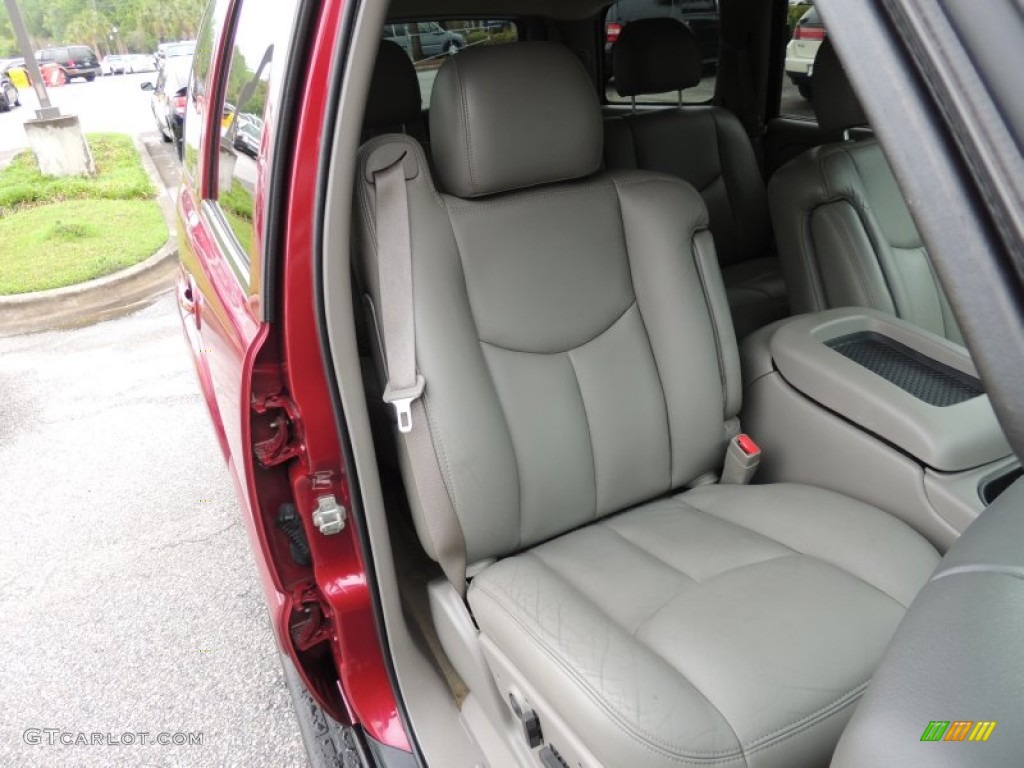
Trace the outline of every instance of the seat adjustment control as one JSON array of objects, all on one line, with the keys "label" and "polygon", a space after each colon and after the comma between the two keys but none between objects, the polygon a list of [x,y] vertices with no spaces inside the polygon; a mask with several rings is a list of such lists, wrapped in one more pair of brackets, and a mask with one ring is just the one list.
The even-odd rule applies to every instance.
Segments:
[{"label": "seat adjustment control", "polygon": [[528,709],[524,710],[514,695],[510,693],[509,698],[512,710],[521,723],[523,730],[524,736],[530,748],[537,747],[543,743],[543,736],[539,718],[533,709]]},{"label": "seat adjustment control", "polygon": [[542,764],[545,768],[568,768],[568,765],[554,747],[550,745],[546,745],[537,753],[540,759]]}]

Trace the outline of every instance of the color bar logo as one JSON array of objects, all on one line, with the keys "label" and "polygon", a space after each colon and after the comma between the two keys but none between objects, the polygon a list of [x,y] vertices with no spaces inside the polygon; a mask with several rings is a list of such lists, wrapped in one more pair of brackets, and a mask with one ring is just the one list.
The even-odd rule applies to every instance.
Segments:
[{"label": "color bar logo", "polygon": [[983,742],[988,740],[997,725],[997,721],[930,721],[921,737],[921,741],[935,742],[939,741],[956,742],[970,741]]}]

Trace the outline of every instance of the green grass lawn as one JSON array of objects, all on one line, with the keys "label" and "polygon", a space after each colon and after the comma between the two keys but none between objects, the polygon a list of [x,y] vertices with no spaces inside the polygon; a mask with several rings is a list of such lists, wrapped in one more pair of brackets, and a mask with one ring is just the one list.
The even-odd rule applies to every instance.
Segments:
[{"label": "green grass lawn", "polygon": [[151,200],[76,200],[37,206],[0,218],[0,296],[49,289],[91,280],[139,262],[153,254],[167,240],[168,234],[160,208]]},{"label": "green grass lawn", "polygon": [[96,177],[51,177],[40,174],[32,154],[24,151],[0,172],[0,295],[37,291],[83,282],[134,264],[153,254],[167,240],[168,232],[158,205],[154,199],[155,190],[130,137],[118,134],[89,134],[88,139],[97,169]]}]

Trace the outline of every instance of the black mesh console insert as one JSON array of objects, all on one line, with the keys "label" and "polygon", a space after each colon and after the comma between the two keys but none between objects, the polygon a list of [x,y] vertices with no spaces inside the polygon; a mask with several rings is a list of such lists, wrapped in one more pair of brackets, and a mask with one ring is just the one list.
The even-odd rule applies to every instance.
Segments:
[{"label": "black mesh console insert", "polygon": [[916,351],[885,336],[872,332],[859,332],[827,341],[826,345],[862,366],[868,369],[928,404],[939,407],[951,406],[981,395],[984,391],[978,379],[929,358]]}]

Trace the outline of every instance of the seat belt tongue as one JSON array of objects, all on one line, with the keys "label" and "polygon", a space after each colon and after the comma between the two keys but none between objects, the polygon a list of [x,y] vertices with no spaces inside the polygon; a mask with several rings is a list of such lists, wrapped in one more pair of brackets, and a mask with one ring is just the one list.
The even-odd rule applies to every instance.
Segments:
[{"label": "seat belt tongue", "polygon": [[393,388],[389,379],[383,394],[383,401],[392,405],[396,413],[399,432],[408,433],[412,430],[412,403],[423,395],[425,384],[423,375],[417,374],[415,383],[412,387],[400,388]]},{"label": "seat belt tongue", "polygon": [[733,484],[744,485],[749,483],[755,474],[760,462],[762,453],[758,445],[744,432],[730,439],[726,452],[720,484]]}]

